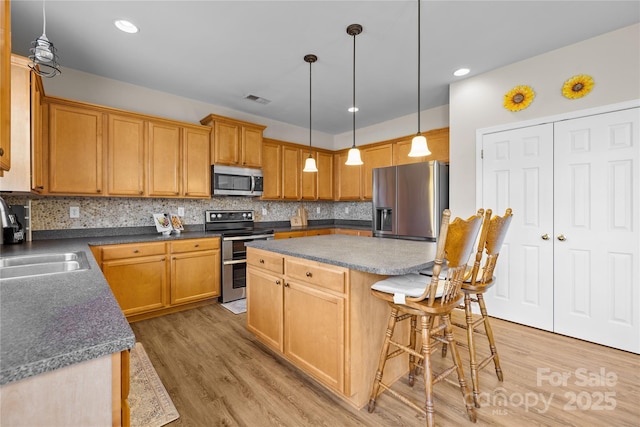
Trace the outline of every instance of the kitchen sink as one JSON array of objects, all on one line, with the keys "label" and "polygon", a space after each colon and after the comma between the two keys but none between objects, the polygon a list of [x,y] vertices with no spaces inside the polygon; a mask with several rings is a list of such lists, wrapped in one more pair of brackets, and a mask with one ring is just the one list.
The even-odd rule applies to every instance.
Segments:
[{"label": "kitchen sink", "polygon": [[31,255],[15,256],[0,258],[0,280],[63,273],[85,270],[90,268],[88,261],[84,252],[72,252],[50,253]]}]

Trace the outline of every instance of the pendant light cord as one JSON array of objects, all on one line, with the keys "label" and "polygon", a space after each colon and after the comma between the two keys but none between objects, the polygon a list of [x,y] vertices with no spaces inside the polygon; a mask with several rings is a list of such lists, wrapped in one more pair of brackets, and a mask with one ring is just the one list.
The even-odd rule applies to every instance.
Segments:
[{"label": "pendant light cord", "polygon": [[43,34],[46,38],[46,19],[45,4],[45,0],[43,0],[43,7],[42,5],[43,13]]},{"label": "pendant light cord", "polygon": [[355,141],[356,117],[356,107],[355,98],[356,90],[355,92],[356,72],[356,35],[354,32],[353,37],[353,105],[352,103],[353,111],[353,143],[352,148],[356,147]]},{"label": "pendant light cord", "polygon": [[310,60],[309,65],[309,147],[310,145],[309,157],[312,157],[311,149],[312,137],[312,127],[311,129],[312,123],[312,91],[311,87],[312,83],[312,74],[311,76],[312,70],[311,71],[312,66],[312,62]]},{"label": "pendant light cord", "polygon": [[421,97],[420,91],[421,89],[420,81],[421,75],[421,32],[420,28],[421,16],[421,0],[418,0],[418,44],[417,42],[418,50],[418,68],[417,66],[418,74],[418,80],[417,78],[418,86],[417,96],[418,100],[418,130],[417,135],[421,134],[420,126],[421,122],[420,123]]}]

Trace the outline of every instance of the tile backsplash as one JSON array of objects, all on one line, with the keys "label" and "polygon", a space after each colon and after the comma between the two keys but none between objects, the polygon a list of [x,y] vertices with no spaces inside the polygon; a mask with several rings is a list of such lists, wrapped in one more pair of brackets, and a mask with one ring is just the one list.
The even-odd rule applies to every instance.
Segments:
[{"label": "tile backsplash", "polygon": [[[10,205],[24,204],[31,198],[31,229],[35,231],[42,230],[53,230],[153,226],[152,213],[177,213],[179,206],[185,209],[184,219],[186,224],[191,225],[204,224],[204,210],[254,210],[256,221],[288,221],[296,212],[300,205],[307,209],[309,220],[335,219],[346,220],[372,220],[372,202],[331,202],[265,201],[244,197],[218,197],[207,200],[179,199],[100,198],[78,197],[34,197],[3,194],[4,200]],[[70,218],[69,213],[71,207],[79,207],[79,218]]]}]

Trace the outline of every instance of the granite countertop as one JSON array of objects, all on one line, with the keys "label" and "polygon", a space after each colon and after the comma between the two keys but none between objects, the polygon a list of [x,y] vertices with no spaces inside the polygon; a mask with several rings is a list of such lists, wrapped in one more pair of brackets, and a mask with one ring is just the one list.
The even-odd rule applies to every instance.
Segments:
[{"label": "granite countertop", "polygon": [[345,235],[325,235],[290,239],[248,242],[246,246],[311,260],[366,272],[383,275],[400,275],[418,271],[432,266],[436,250],[436,242],[431,242],[381,238],[361,237]]},{"label": "granite countertop", "polygon": [[159,234],[89,237],[68,239],[42,240],[15,245],[0,245],[1,257],[62,251],[84,251],[90,264],[89,270],[16,279],[0,279],[0,386],[49,371],[132,348],[135,343],[135,336],[122,312],[89,248],[90,245],[98,245],[156,241],[161,241],[220,236],[216,234],[201,232],[187,232],[165,236]]}]

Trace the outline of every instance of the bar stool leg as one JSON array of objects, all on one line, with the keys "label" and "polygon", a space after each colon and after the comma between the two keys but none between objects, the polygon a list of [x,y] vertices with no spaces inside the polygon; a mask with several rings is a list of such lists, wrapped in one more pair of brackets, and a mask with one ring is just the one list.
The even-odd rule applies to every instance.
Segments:
[{"label": "bar stool leg", "polygon": [[498,378],[502,383],[503,379],[503,373],[500,365],[499,358],[493,335],[489,320],[484,300],[482,294],[477,294],[477,298],[481,313],[483,317],[484,321],[484,325],[488,340],[489,341],[490,351],[494,362],[496,374]]},{"label": "bar stool leg", "polygon": [[[419,367],[416,363],[416,358],[413,354],[409,353],[409,373],[408,382],[412,388],[415,382],[415,377],[418,373]],[[410,323],[411,323],[409,347],[417,351],[416,345],[417,323],[417,316],[413,315],[415,316],[411,316]]]},{"label": "bar stool leg", "polygon": [[475,407],[479,408],[479,383],[478,366],[476,356],[474,338],[474,325],[471,303],[471,297],[468,293],[464,293],[464,303],[466,324],[467,340],[469,350],[471,375],[473,395],[473,399]]},{"label": "bar stool leg", "polygon": [[421,316],[422,340],[422,348],[421,353],[424,357],[422,365],[425,389],[425,406],[427,427],[431,427],[435,425],[434,414],[433,383],[433,374],[431,360],[431,344],[430,333],[433,323],[433,317],[429,316]]},{"label": "bar stool leg", "polygon": [[467,413],[470,420],[475,423],[477,419],[473,401],[467,387],[464,377],[464,373],[461,360],[453,334],[453,330],[451,322],[450,314],[441,316],[443,322],[445,322],[445,337],[448,342],[453,360],[457,373],[461,391],[464,399]]},{"label": "bar stool leg", "polygon": [[379,364],[376,373],[368,406],[368,412],[371,413],[375,410],[375,403],[379,390],[385,364],[386,364],[388,351],[390,346],[390,342],[397,322],[398,312],[397,308],[392,307],[388,322],[388,323],[382,348],[380,355]]}]

